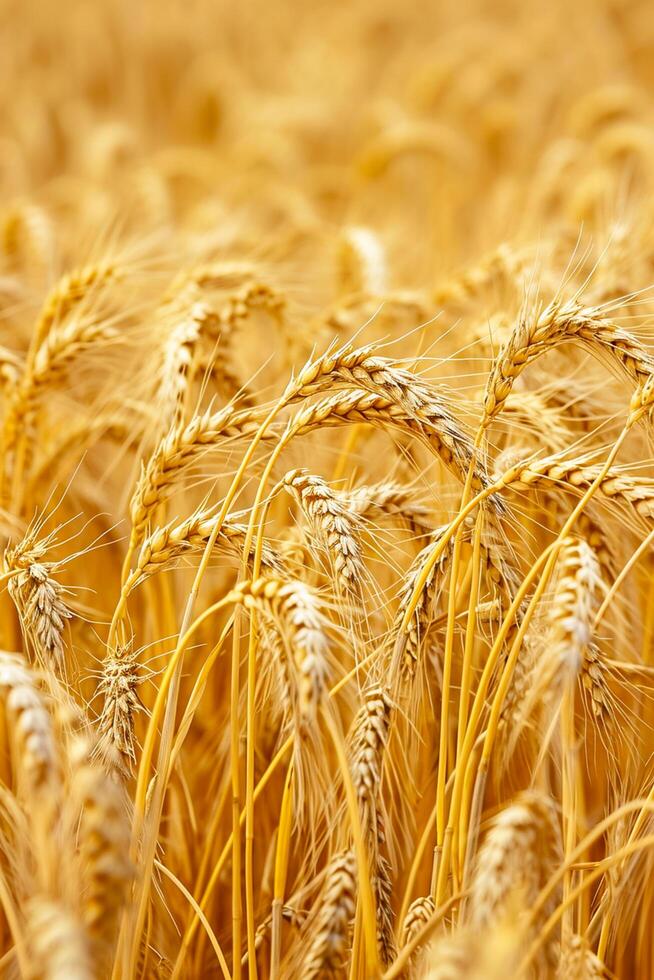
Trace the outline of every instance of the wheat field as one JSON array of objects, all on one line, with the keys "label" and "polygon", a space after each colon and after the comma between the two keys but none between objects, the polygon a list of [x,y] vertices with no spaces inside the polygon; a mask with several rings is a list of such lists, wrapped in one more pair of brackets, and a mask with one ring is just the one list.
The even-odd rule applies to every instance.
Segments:
[{"label": "wheat field", "polygon": [[654,22],[648,0],[456,0],[247,1],[3,0],[0,71],[0,552],[0,977],[34,980],[321,980],[651,979],[654,972]]}]

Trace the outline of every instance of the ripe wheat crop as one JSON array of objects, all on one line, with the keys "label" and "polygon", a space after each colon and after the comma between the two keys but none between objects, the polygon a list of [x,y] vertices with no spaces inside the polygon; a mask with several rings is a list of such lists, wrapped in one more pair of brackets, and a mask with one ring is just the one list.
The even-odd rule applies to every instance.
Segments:
[{"label": "ripe wheat crop", "polygon": [[586,980],[654,977],[654,272],[654,11],[648,0],[353,0],[349,3],[182,0],[4,0],[0,77],[0,976],[13,980]]}]

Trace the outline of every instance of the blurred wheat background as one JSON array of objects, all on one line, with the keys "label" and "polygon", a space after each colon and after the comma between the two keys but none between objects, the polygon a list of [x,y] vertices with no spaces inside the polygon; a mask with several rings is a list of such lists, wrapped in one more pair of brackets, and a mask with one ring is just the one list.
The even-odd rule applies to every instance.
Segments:
[{"label": "blurred wheat background", "polygon": [[308,2],[2,0],[0,72],[0,549],[0,976],[53,980],[168,978],[499,980],[515,978],[651,978],[654,974],[654,553],[654,8],[645,0],[485,0]]}]

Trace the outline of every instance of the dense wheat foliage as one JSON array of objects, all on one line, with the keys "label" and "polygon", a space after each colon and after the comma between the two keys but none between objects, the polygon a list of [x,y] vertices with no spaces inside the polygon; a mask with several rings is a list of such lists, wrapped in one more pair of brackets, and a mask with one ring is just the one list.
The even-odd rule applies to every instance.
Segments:
[{"label": "dense wheat foliage", "polygon": [[202,0],[4,0],[0,70],[0,976],[30,980],[245,980],[461,980],[651,978],[654,973],[654,12],[649,0],[437,0],[354,0],[346,3]]}]

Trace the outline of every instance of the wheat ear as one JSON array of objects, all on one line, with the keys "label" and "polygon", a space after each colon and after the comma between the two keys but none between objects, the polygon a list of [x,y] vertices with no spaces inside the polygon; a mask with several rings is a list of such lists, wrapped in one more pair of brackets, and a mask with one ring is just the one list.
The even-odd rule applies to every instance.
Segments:
[{"label": "wheat ear", "polygon": [[327,869],[320,907],[315,924],[315,934],[303,963],[302,976],[308,980],[321,980],[344,969],[347,954],[350,926],[355,914],[356,900],[356,861],[354,855],[350,850],[336,854],[331,860]]},{"label": "wheat ear", "polygon": [[296,497],[309,520],[314,531],[322,537],[332,558],[337,579],[345,591],[359,591],[364,574],[364,568],[360,540],[361,524],[357,517],[345,507],[343,502],[324,480],[303,470],[293,470],[286,474],[281,484]]}]

